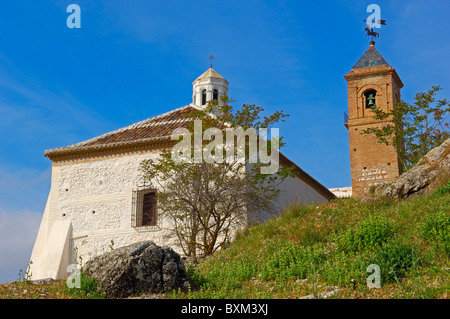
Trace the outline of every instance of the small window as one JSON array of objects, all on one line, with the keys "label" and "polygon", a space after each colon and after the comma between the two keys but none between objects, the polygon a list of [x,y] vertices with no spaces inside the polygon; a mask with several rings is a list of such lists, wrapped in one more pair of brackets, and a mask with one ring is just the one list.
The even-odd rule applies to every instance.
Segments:
[{"label": "small window", "polygon": [[156,193],[154,192],[150,192],[143,195],[143,206],[142,213],[141,226],[155,226],[157,225],[156,221],[157,217],[157,206]]},{"label": "small window", "polygon": [[145,189],[134,192],[133,197],[133,214],[134,218],[133,225],[134,227],[157,226],[157,194],[156,190],[152,189]]},{"label": "small window", "polygon": [[374,90],[369,90],[364,93],[365,99],[365,108],[368,109],[372,108],[376,106],[376,91]]},{"label": "small window", "polygon": [[217,89],[214,89],[213,92],[213,100],[216,100],[217,102],[218,98],[219,93]]},{"label": "small window", "polygon": [[202,91],[202,105],[206,105],[206,89],[205,89],[203,90]]}]

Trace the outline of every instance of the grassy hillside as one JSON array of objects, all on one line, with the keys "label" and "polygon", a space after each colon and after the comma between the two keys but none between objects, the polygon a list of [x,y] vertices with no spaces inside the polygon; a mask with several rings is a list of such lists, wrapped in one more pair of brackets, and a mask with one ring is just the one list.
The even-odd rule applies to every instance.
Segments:
[{"label": "grassy hillside", "polygon": [[[292,206],[278,218],[244,231],[227,247],[193,267],[187,266],[192,288],[188,293],[177,292],[166,294],[166,298],[298,298],[311,294],[318,295],[333,286],[339,288],[332,298],[448,298],[450,287],[450,185],[429,195],[401,201],[382,200],[363,202],[357,199],[341,199],[322,205]],[[38,286],[24,281],[0,285],[0,298],[103,298],[104,294],[96,290],[90,281],[84,281],[87,288],[70,290],[66,286],[64,280]],[[366,271],[370,264],[379,264],[381,271],[381,288],[367,288],[367,277],[371,274]]]},{"label": "grassy hillside", "polygon": [[[448,187],[426,196],[401,201],[381,200],[365,202],[355,199],[342,199],[322,205],[293,206],[276,219],[246,230],[229,246],[194,267],[189,267],[192,286],[190,293],[171,294],[172,298],[297,298],[310,294],[317,295],[333,286],[340,287],[332,298],[447,298],[450,287],[449,261],[450,253],[450,196]],[[371,274],[366,271],[370,264],[379,264],[381,272],[381,288],[367,288],[367,277]]]}]

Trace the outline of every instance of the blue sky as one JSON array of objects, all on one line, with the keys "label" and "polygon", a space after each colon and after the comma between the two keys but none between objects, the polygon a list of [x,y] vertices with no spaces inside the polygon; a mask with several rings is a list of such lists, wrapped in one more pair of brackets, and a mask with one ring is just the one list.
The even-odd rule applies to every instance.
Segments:
[{"label": "blue sky", "polygon": [[[261,105],[269,112],[282,109],[291,116],[279,128],[287,144],[283,152],[306,171],[327,187],[347,186],[351,185],[347,130],[343,124],[343,113],[347,108],[346,82],[343,77],[367,49],[369,40],[365,37],[363,20],[368,17],[367,6],[373,2],[381,7],[381,16],[388,24],[380,29],[376,47],[383,56],[397,71],[405,85],[401,97],[411,103],[416,92],[428,90],[432,85],[441,85],[440,98],[450,97],[450,42],[448,37],[450,4],[447,0],[373,1],[264,1],[260,0],[234,1],[108,0],[102,1],[74,0],[66,1],[2,1],[0,8],[0,282],[17,280],[19,268],[26,268],[50,187],[51,162],[43,156],[44,150],[76,143],[190,103],[192,96],[192,81],[208,68],[210,62],[206,58],[212,51],[216,57],[213,68],[230,82],[229,93],[238,107],[244,103]],[[69,29],[66,24],[68,4],[77,3],[81,9],[81,29]]]}]

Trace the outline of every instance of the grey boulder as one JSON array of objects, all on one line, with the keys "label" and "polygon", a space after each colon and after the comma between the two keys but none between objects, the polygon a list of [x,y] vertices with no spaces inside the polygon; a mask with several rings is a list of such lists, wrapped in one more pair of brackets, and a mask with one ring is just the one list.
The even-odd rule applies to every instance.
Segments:
[{"label": "grey boulder", "polygon": [[115,249],[107,253],[91,258],[83,268],[83,272],[90,277],[95,278],[108,298],[124,298],[143,293],[163,293],[186,288],[188,284],[185,267],[181,260],[179,255],[169,247],[160,247],[151,241],[144,241]]}]

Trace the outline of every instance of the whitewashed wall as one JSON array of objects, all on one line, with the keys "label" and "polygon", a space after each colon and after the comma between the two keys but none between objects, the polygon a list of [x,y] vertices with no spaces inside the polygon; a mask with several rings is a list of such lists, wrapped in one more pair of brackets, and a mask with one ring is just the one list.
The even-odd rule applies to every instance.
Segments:
[{"label": "whitewashed wall", "polygon": [[93,160],[54,163],[52,170],[52,184],[46,208],[31,258],[32,264],[32,277],[54,277],[53,272],[49,272],[44,269],[50,261],[43,260],[56,245],[47,241],[51,236],[51,229],[55,221],[67,221],[71,223],[71,244],[68,263],[75,263],[75,250],[83,263],[92,257],[109,250],[111,241],[114,241],[114,248],[124,246],[137,241],[152,240],[158,245],[167,245],[181,253],[177,248],[177,242],[170,232],[170,224],[166,221],[162,221],[160,230],[145,230],[132,227],[132,195],[140,180],[139,165],[143,160],[157,157],[157,152],[151,153],[138,153]]},{"label": "whitewashed wall", "polygon": [[[52,185],[36,242],[31,258],[32,263],[31,270],[32,278],[37,279],[49,277],[56,278],[61,278],[66,271],[67,265],[75,263],[75,254],[82,259],[83,264],[92,257],[110,250],[111,240],[115,249],[138,241],[151,240],[161,246],[169,246],[182,255],[176,238],[171,231],[172,225],[167,221],[162,220],[158,229],[132,228],[133,192],[140,183],[140,176],[139,165],[144,159],[157,158],[158,152],[142,152],[104,158],[54,163],[52,170]],[[298,178],[289,178],[280,185],[282,192],[276,204],[276,214],[295,202],[307,203],[327,201],[324,197]],[[262,221],[272,216],[266,215],[258,215],[258,221]],[[64,229],[71,234],[62,233],[62,224]],[[69,245],[62,242],[69,241]]]},{"label": "whitewashed wall", "polygon": [[[267,220],[270,218],[278,216],[288,208],[294,204],[299,204],[305,205],[315,203],[323,203],[328,201],[327,199],[304,181],[296,177],[289,176],[278,185],[280,192],[278,197],[272,204],[273,206],[271,210],[265,211],[252,212],[249,216],[248,222],[251,224],[259,223]],[[252,167],[250,163],[246,168],[247,171],[250,171]]]},{"label": "whitewashed wall", "polygon": [[157,157],[157,153],[137,154],[60,166],[59,194],[60,212],[60,218],[71,220],[73,229],[73,248],[77,247],[78,253],[84,260],[108,250],[112,239],[116,248],[141,240],[152,240],[159,245],[168,245],[176,249],[176,239],[171,236],[169,229],[170,225],[163,221],[159,230],[152,230],[142,231],[143,228],[132,228],[132,194],[140,182],[139,165],[143,160]]}]

